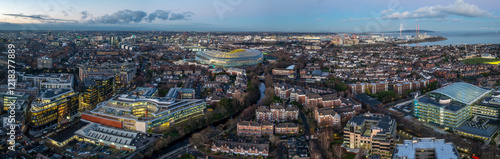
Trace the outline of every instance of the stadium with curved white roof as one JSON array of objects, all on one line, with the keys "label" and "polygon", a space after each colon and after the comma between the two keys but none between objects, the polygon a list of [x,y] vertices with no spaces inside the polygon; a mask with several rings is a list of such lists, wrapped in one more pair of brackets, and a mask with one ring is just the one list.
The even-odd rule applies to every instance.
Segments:
[{"label": "stadium with curved white roof", "polygon": [[229,52],[215,51],[217,50],[197,52],[199,53],[196,54],[195,60],[201,63],[201,64],[205,64],[223,67],[232,67],[243,66],[254,65],[262,62],[263,58],[263,54],[259,50],[251,49],[236,49]]}]

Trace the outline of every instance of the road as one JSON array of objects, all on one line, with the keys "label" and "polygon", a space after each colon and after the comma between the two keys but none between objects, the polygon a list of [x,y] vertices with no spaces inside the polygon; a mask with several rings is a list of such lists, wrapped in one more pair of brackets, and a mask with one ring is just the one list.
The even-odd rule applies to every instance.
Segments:
[{"label": "road", "polygon": [[302,121],[302,123],[304,126],[304,133],[307,139],[308,136],[309,138],[311,134],[310,130],[311,132],[310,126],[308,122],[308,120],[304,113],[302,112],[304,111],[299,111],[299,115]]},{"label": "road", "polygon": [[181,147],[164,155],[158,158],[163,159],[174,159],[178,157],[178,156],[188,152],[187,151],[186,149],[188,149],[191,145],[192,144],[188,144],[186,145]]},{"label": "road", "polygon": [[285,142],[281,142],[278,146],[278,159],[286,159],[288,155],[288,153]]},{"label": "road", "polygon": [[[302,121],[302,123],[304,126],[304,133],[306,137],[306,141],[308,137],[309,139],[309,151],[310,155],[312,151],[310,148],[312,147],[319,148],[319,145],[315,139],[312,139],[311,127],[310,126],[307,118],[303,112],[303,111],[300,110],[299,113],[299,115]],[[313,145],[315,146],[312,146]]]}]

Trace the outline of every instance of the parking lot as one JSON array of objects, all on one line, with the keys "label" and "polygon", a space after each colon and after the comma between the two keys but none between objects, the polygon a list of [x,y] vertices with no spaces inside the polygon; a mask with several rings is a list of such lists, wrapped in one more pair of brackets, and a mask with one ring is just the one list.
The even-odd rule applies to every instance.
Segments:
[{"label": "parking lot", "polygon": [[64,154],[73,158],[123,158],[130,152],[111,148],[107,146],[94,145],[94,144],[84,142],[74,141],[63,148],[64,152]]}]

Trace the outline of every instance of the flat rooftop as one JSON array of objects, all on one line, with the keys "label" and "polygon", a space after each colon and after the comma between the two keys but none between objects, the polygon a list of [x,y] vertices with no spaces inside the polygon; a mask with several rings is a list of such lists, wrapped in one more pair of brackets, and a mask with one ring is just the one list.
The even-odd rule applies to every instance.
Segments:
[{"label": "flat rooftop", "polygon": [[435,158],[442,159],[440,158],[447,159],[458,159],[460,158],[458,152],[453,144],[454,143],[446,143],[444,139],[426,138],[415,138],[412,140],[405,140],[403,144],[397,144],[395,147],[393,157],[407,157],[407,159],[416,159],[416,152],[420,150],[426,150],[430,149],[434,150]]},{"label": "flat rooftop", "polygon": [[453,111],[457,111],[464,107],[466,106],[464,105],[459,105],[459,104],[455,102],[451,102],[447,104],[442,104],[435,100],[436,99],[432,99],[429,97],[425,96],[418,99],[418,102],[421,103],[431,104],[439,107],[443,107],[447,110]]},{"label": "flat rooftop", "polygon": [[484,123],[478,123],[470,121],[465,121],[463,124],[456,128],[454,129],[457,131],[465,132],[466,133],[484,137],[489,138],[491,137],[498,131],[499,127],[500,126],[492,124]]},{"label": "flat rooftop", "polygon": [[58,142],[62,142],[67,140],[75,135],[75,132],[82,128],[83,127],[87,126],[89,123],[81,121],[78,122],[63,130],[49,137],[48,138]]},{"label": "flat rooftop", "polygon": [[[100,103],[97,108],[91,111],[92,114],[99,114],[107,116],[112,116],[116,117],[132,119],[137,120],[146,120],[155,119],[158,114],[164,114],[168,112],[174,113],[179,110],[195,105],[204,104],[204,101],[201,99],[175,99],[167,97],[143,97],[132,95],[122,95],[115,96],[115,97],[107,101]],[[150,111],[155,117],[141,118],[134,116],[130,113],[134,107],[148,105]],[[133,105],[139,102],[144,102],[143,104]]]}]

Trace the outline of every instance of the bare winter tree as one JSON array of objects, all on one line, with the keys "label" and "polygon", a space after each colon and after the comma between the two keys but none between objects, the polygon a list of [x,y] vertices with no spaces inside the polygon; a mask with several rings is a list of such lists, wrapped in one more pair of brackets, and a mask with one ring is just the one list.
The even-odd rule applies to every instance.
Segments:
[{"label": "bare winter tree", "polygon": [[335,159],[342,159],[342,157],[344,154],[344,148],[342,148],[340,144],[338,144],[332,147],[332,152],[334,156]]},{"label": "bare winter tree", "polygon": [[200,133],[196,133],[192,135],[190,139],[189,138],[190,143],[196,146],[198,146],[202,145],[208,141],[208,139],[206,135],[201,133],[200,131]]}]

